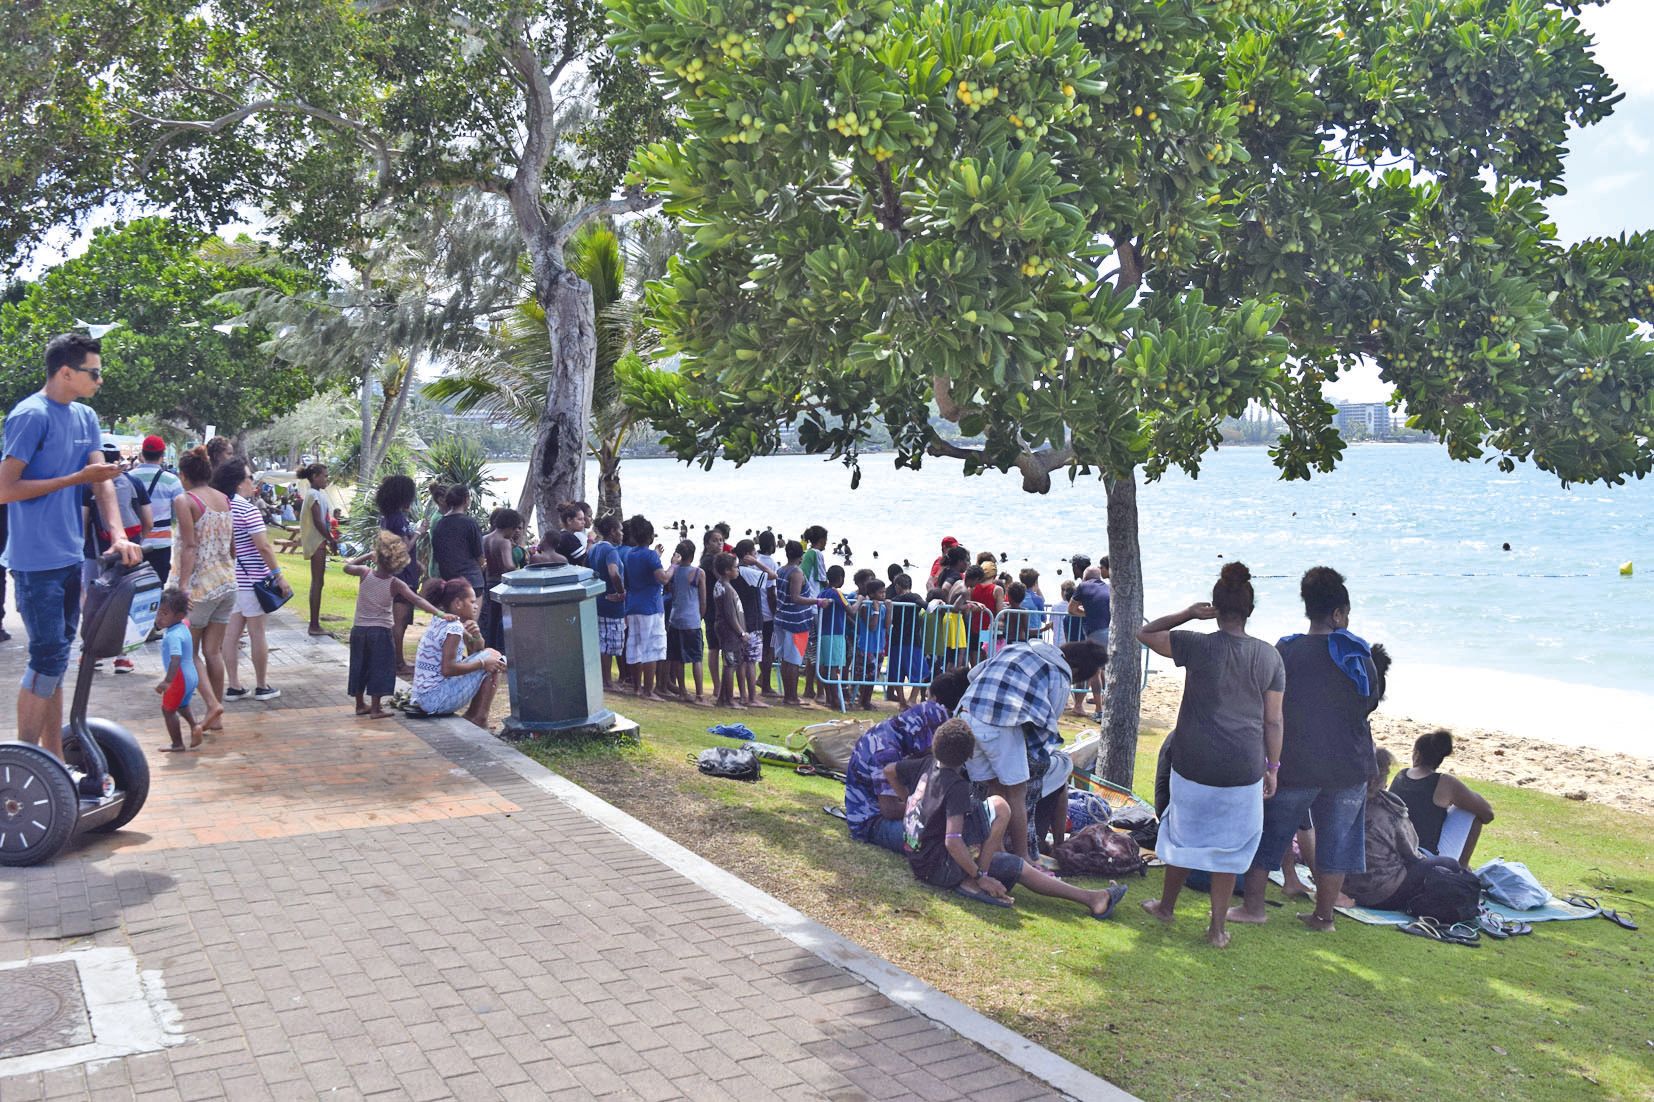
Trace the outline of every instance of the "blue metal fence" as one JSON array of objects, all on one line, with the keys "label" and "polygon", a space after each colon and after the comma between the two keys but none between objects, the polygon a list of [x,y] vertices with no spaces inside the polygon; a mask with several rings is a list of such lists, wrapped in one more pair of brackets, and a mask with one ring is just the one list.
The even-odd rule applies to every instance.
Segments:
[{"label": "blue metal fence", "polygon": [[[1085,639],[1082,617],[1059,611],[1007,607],[993,614],[979,606],[963,613],[935,601],[929,606],[897,599],[879,603],[840,596],[843,600],[818,610],[814,630],[816,679],[837,691],[841,710],[846,709],[848,695],[864,688],[927,688],[934,671],[956,665],[975,665],[1010,644],[1039,638],[1057,644]],[[1143,647],[1143,685],[1147,684],[1150,651]],[[1076,696],[1090,692],[1090,685],[1074,685]]]}]

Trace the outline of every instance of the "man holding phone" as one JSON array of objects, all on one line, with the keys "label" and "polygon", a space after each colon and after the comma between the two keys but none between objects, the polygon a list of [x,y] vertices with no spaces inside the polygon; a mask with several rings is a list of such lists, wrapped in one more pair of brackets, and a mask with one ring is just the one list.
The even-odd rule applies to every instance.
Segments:
[{"label": "man holding phone", "polygon": [[10,537],[4,558],[14,580],[16,604],[29,636],[30,659],[17,700],[17,736],[61,756],[62,685],[78,623],[82,537],[80,486],[89,486],[105,530],[115,535],[109,550],[130,566],[142,560],[141,548],[126,538],[110,481],[122,472],[118,464],[104,461],[97,415],[81,401],[98,393],[102,382],[101,342],[76,332],[53,337],[45,347],[46,381],[42,389],[19,402],[6,417],[0,473],[0,501],[8,510]]}]

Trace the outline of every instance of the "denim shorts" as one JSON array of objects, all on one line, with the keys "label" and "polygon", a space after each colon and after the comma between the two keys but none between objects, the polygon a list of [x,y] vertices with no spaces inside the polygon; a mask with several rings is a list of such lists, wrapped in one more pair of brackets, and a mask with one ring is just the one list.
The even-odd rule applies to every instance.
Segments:
[{"label": "denim shorts", "polygon": [[52,570],[32,571],[13,571],[16,607],[29,637],[29,663],[22,682],[22,686],[39,697],[51,697],[58,689],[68,666],[78,620],[81,588],[81,563]]},{"label": "denim shorts", "polygon": [[1279,788],[1273,797],[1265,801],[1262,835],[1251,867],[1274,871],[1280,869],[1282,856],[1308,810],[1316,832],[1316,860],[1320,871],[1332,873],[1365,872],[1365,810],[1367,787],[1364,782],[1343,788]]}]

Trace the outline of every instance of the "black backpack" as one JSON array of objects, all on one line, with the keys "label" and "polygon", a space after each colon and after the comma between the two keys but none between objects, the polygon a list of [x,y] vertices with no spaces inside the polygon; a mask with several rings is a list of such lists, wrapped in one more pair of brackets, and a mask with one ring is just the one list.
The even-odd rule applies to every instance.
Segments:
[{"label": "black backpack", "polygon": [[1481,884],[1475,875],[1463,869],[1432,865],[1427,869],[1423,882],[1408,903],[1405,911],[1415,917],[1428,917],[1444,924],[1475,921],[1479,913],[1481,897]]},{"label": "black backpack", "polygon": [[700,772],[711,776],[748,781],[757,781],[760,776],[759,758],[749,746],[735,747],[716,747],[703,750],[693,759]]}]

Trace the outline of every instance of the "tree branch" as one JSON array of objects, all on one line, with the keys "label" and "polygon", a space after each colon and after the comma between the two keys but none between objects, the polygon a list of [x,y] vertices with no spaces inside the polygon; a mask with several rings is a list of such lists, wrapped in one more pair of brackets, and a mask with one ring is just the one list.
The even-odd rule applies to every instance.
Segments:
[{"label": "tree branch", "polygon": [[889,231],[903,237],[905,211],[900,202],[900,195],[894,184],[887,162],[881,161],[875,166],[880,186],[881,198],[879,206],[879,222]]},{"label": "tree branch", "polygon": [[544,173],[553,151],[555,134],[555,102],[551,83],[538,55],[529,44],[526,25],[520,17],[510,21],[515,40],[507,46],[506,58],[523,85],[526,112],[525,137],[508,194],[519,224],[526,238],[536,237],[545,229],[545,214],[540,202]]},{"label": "tree branch", "polygon": [[217,118],[205,120],[167,119],[154,117],[129,106],[123,107],[129,114],[167,131],[153,142],[140,161],[137,172],[140,177],[147,175],[156,157],[176,138],[187,133],[216,134],[232,127],[259,113],[274,113],[306,116],[352,132],[375,152],[379,167],[381,191],[388,185],[391,172],[390,148],[385,139],[364,122],[299,100],[285,101],[273,99],[262,99],[241,106]]},{"label": "tree branch", "polygon": [[[1070,446],[1038,452],[1022,452],[1013,463],[1023,475],[1023,488],[1026,493],[1047,493],[1051,486],[1050,472],[1074,462],[1074,454]],[[984,449],[966,448],[936,436],[926,446],[927,454],[936,457],[947,457],[987,464]]]},{"label": "tree branch", "polygon": [[1138,247],[1133,241],[1129,230],[1123,227],[1111,233],[1120,265],[1118,273],[1117,288],[1123,290],[1137,288],[1141,283],[1143,270],[1141,254]]},{"label": "tree branch", "polygon": [[578,209],[552,233],[551,243],[556,255],[560,257],[563,250],[574,235],[584,224],[598,217],[637,212],[656,205],[657,199],[644,193],[639,189],[633,189],[623,196],[595,202]]}]

